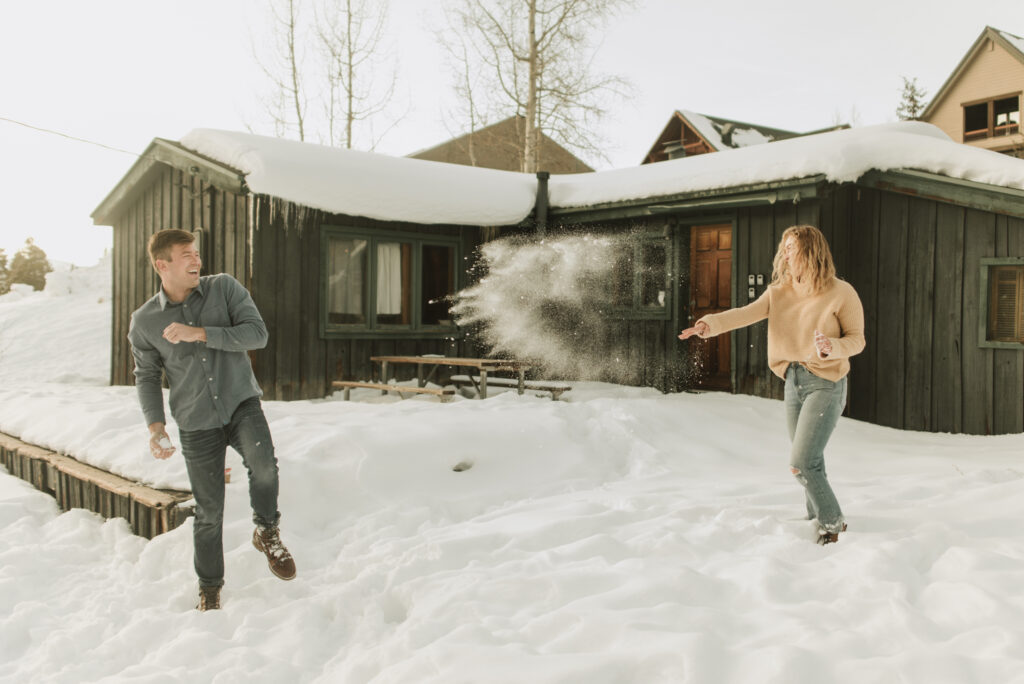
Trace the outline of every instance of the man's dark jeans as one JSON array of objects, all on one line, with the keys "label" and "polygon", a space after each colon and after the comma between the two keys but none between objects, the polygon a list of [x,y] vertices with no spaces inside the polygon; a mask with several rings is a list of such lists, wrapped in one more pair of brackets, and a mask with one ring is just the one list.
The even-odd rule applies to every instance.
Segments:
[{"label": "man's dark jeans", "polygon": [[253,521],[259,526],[277,526],[280,516],[277,507],[279,485],[277,461],[268,425],[258,396],[242,402],[234,412],[229,423],[221,428],[195,431],[180,430],[182,448],[196,504],[194,527],[194,563],[200,586],[222,586],[224,582],[223,543],[222,539],[225,492],[224,472],[226,449],[229,445],[241,455],[248,471],[250,500],[253,512]]}]

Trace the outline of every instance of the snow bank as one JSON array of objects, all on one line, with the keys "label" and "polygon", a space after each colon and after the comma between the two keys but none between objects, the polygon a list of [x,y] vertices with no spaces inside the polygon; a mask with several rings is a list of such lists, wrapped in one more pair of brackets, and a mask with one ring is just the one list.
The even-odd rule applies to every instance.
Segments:
[{"label": "snow bank", "polygon": [[831,182],[853,182],[870,170],[911,169],[993,185],[1024,189],[1024,160],[953,142],[935,126],[919,122],[901,122],[817,134],[760,145],[650,164],[634,168],[552,177],[550,184],[550,204],[556,208],[567,208],[780,181],[823,175]]},{"label": "snow bank", "polygon": [[35,291],[29,286],[15,285],[10,293],[0,296],[0,379],[6,384],[17,382],[43,383],[52,382],[95,385],[105,385],[109,380],[111,320],[111,262],[109,254],[92,267],[76,268],[69,264],[53,263],[54,271],[46,275],[46,287],[41,291]]},{"label": "snow bank", "polygon": [[250,190],[329,212],[390,221],[407,221],[416,223],[491,226],[517,224],[531,212],[535,203],[536,179],[530,175],[390,156],[249,134],[197,128],[182,138],[181,145],[243,172]]}]

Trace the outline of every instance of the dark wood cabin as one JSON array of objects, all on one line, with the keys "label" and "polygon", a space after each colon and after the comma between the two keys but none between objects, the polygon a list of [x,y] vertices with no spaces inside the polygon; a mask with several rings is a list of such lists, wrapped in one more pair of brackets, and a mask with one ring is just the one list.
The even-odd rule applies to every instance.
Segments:
[{"label": "dark wood cabin", "polygon": [[[829,239],[840,276],[855,285],[865,306],[867,349],[853,360],[848,416],[902,429],[979,434],[1024,433],[1024,191],[912,170],[870,171],[851,182],[830,182],[824,175],[646,197],[638,200],[592,201],[586,206],[560,206],[543,179],[537,186],[536,223],[550,234],[573,231],[631,235],[632,253],[622,282],[633,291],[600,327],[604,337],[590,343],[624,351],[616,381],[673,391],[702,388],[779,398],[783,387],[767,368],[765,324],[756,325],[692,350],[677,340],[677,332],[702,313],[746,304],[761,294],[770,279],[773,257],[783,229],[798,222],[818,225]],[[132,384],[132,362],[126,339],[130,313],[156,291],[157,281],[144,252],[148,235],[162,227],[198,228],[207,272],[230,272],[249,288],[271,331],[269,346],[251,355],[257,377],[268,399],[288,400],[326,396],[330,380],[372,378],[369,357],[382,354],[480,355],[485,352],[447,318],[440,292],[455,292],[471,284],[474,252],[484,240],[507,234],[534,235],[533,215],[506,226],[444,225],[378,220],[322,211],[250,190],[241,172],[170,141],[157,139],[92,215],[96,223],[115,227],[111,384]],[[345,303],[331,304],[330,276],[359,244],[369,255],[362,302],[379,293],[380,262],[404,259],[402,298],[362,319]],[[512,186],[530,202],[532,190],[515,178]],[[568,183],[583,177],[570,174],[550,183]],[[471,174],[502,173],[483,169],[464,169]]]},{"label": "dark wood cabin", "polygon": [[[149,235],[168,226],[197,231],[205,273],[230,273],[249,289],[271,333],[267,347],[249,354],[266,399],[289,400],[327,396],[331,380],[372,378],[371,355],[442,354],[452,356],[474,356],[480,353],[448,317],[443,297],[468,285],[474,252],[483,239],[496,235],[499,228],[383,221],[316,210],[278,198],[251,192],[242,173],[169,140],[156,139],[92,215],[96,225],[113,225],[113,303],[111,385],[133,385],[133,363],[127,337],[131,313],[157,291],[158,281],[145,252]],[[365,252],[366,288],[358,303],[338,301],[337,311],[328,311],[328,265],[352,246]],[[362,311],[381,285],[375,275],[386,257],[396,269],[391,277],[402,284],[390,298],[391,311]]]},{"label": "dark wood cabin", "polygon": [[[703,313],[744,305],[761,295],[771,277],[773,257],[782,232],[794,223],[818,225],[829,240],[839,275],[856,287],[865,308],[867,348],[852,360],[847,416],[901,429],[979,434],[1024,432],[1024,191],[964,181],[916,171],[869,172],[854,183],[830,184],[823,176],[574,209],[550,208],[548,230],[629,231],[651,246],[660,272],[650,276],[667,284],[666,306],[639,308],[630,316],[609,322],[609,338],[628,342],[632,372],[627,382],[670,390],[707,388],[781,399],[784,384],[767,369],[766,322],[690,348],[675,336]],[[648,270],[644,263],[634,263],[637,274]]]}]

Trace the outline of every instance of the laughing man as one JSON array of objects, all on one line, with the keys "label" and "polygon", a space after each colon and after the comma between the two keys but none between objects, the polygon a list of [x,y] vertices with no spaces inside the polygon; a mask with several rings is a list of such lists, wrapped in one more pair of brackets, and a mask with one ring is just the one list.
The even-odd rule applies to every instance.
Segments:
[{"label": "laughing man", "polygon": [[266,555],[271,572],[285,581],[296,577],[295,562],[279,538],[278,469],[271,436],[260,402],[261,393],[246,352],[266,346],[268,331],[248,291],[229,274],[200,276],[201,260],[193,234],[172,228],[155,233],[148,242],[150,260],[162,283],[159,292],[133,313],[128,337],[133,351],[137,394],[151,435],[149,445],[154,458],[167,459],[176,451],[165,430],[162,378],[165,374],[170,388],[169,406],[179,429],[182,448],[196,506],[194,525],[194,562],[199,581],[199,610],[219,609],[224,567],[222,535],[225,491],[224,469],[226,449],[230,444],[242,457],[249,474],[249,492],[255,526],[252,544]]}]

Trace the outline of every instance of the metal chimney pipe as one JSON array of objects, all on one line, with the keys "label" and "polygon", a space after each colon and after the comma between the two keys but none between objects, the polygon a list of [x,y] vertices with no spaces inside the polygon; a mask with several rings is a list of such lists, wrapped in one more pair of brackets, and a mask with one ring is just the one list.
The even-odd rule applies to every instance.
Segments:
[{"label": "metal chimney pipe", "polygon": [[546,171],[540,171],[535,174],[538,180],[537,193],[537,197],[535,206],[536,234],[539,238],[546,236],[546,228],[549,202],[548,193],[548,181],[550,177],[550,173]]}]

